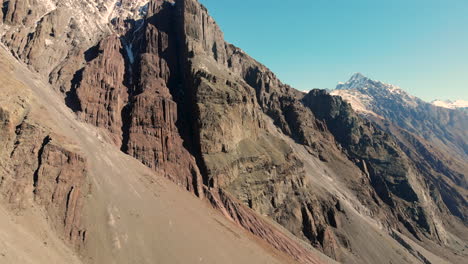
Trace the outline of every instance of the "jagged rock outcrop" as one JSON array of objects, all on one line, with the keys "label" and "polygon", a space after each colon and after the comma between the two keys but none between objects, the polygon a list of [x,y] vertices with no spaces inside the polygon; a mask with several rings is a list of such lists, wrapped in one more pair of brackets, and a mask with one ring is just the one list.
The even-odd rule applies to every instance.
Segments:
[{"label": "jagged rock outcrop", "polygon": [[[22,90],[20,82],[16,87],[16,95],[7,92],[6,96],[1,99],[0,110],[1,135],[0,142],[2,148],[0,155],[0,192],[14,210],[21,211],[29,207],[33,203],[43,207],[59,235],[78,247],[82,246],[86,239],[86,230],[81,222],[83,202],[87,192],[87,161],[72,144],[69,140],[51,132],[49,128],[39,124],[35,115],[30,114],[31,108],[29,95]],[[12,84],[7,79],[6,83],[7,87],[1,87],[5,95],[5,89],[11,89]]]},{"label": "jagged rock outcrop", "polygon": [[134,67],[134,84],[132,97],[126,113],[129,119],[128,137],[121,149],[140,160],[146,165],[155,169],[162,169],[167,176],[196,194],[202,196],[202,179],[194,157],[190,153],[185,147],[177,125],[179,121],[178,107],[172,96],[170,89],[179,84],[177,67],[178,63],[176,39],[172,25],[170,8],[172,3],[164,1],[154,1],[149,4],[147,18],[144,28],[140,30],[142,34],[137,43],[133,43],[137,55]]},{"label": "jagged rock outcrop", "polygon": [[82,70],[78,71],[75,86],[68,96],[69,102],[79,114],[83,120],[109,131],[114,143],[121,147],[123,151],[136,158],[149,167],[162,172],[169,178],[193,192],[199,195],[204,195],[201,190],[202,180],[195,160],[183,145],[183,141],[179,134],[176,124],[178,120],[178,108],[168,88],[176,85],[177,63],[175,37],[170,26],[170,18],[167,9],[161,8],[170,3],[166,2],[154,2],[149,5],[147,12],[147,20],[137,25],[133,22],[129,25],[122,26],[129,29],[127,36],[112,35],[101,41],[90,61]]},{"label": "jagged rock outcrop", "polygon": [[67,238],[75,245],[80,245],[86,241],[86,231],[81,222],[83,202],[84,198],[87,193],[86,174],[87,176],[86,159],[79,154],[66,149],[59,145],[55,145],[51,138],[47,137],[44,140],[39,161],[40,165],[34,176],[34,198],[36,202],[44,206],[49,213],[54,219],[58,226],[63,225],[63,231]]},{"label": "jagged rock outcrop", "polygon": [[70,0],[63,1],[55,0],[12,0],[3,2],[4,23],[1,27],[0,37],[2,41],[14,55],[29,65],[36,71],[47,77],[52,84],[64,93],[71,90],[74,74],[86,65],[89,49],[94,46],[113,31],[113,26],[110,22],[118,17],[123,20],[128,19],[138,19],[144,16],[146,0],[131,1],[97,0],[74,1]]},{"label": "jagged rock outcrop", "polygon": [[73,88],[75,93],[68,96],[69,103],[76,111],[80,112],[81,118],[85,121],[99,127],[109,130],[113,138],[113,142],[119,146],[122,144],[122,129],[123,125],[122,118],[122,111],[124,107],[128,102],[128,93],[127,89],[124,85],[125,65],[125,60],[122,54],[123,47],[118,36],[112,35],[100,42],[97,52],[97,57],[88,64],[84,69],[77,72],[78,78],[77,82]]}]

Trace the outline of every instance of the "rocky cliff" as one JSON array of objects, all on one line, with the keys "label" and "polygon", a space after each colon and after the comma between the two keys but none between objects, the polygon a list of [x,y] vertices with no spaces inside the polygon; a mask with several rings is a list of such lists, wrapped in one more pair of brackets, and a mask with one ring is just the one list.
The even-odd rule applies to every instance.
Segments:
[{"label": "rocky cliff", "polygon": [[[47,79],[63,96],[63,100],[82,121],[97,127],[107,141],[153,170],[207,201],[230,220],[301,263],[319,263],[323,261],[313,247],[332,259],[345,263],[397,262],[402,263],[430,263],[444,259],[455,262],[465,257],[462,249],[466,242],[466,186],[458,184],[457,195],[449,201],[447,194],[454,187],[445,184],[445,174],[434,176],[424,167],[424,163],[388,130],[372,123],[354,112],[350,105],[339,98],[318,89],[305,94],[283,83],[268,69],[234,46],[224,41],[223,34],[205,7],[195,0],[168,1],[154,0],[145,5],[142,1],[87,1],[90,5],[68,2],[38,1],[21,6],[12,1],[3,2],[2,41],[15,56]],[[33,185],[28,187],[40,204],[49,195],[62,197],[66,193],[66,201],[58,200],[60,210],[51,213],[62,217],[66,234],[83,241],[88,235],[78,221],[82,180],[79,175],[56,172],[72,167],[85,168],[86,159],[55,142],[55,137],[41,131],[42,140],[32,140],[23,145],[34,149],[31,165],[17,166],[22,175],[33,175]],[[45,179],[57,178],[55,187],[42,184]],[[465,174],[452,174],[459,181],[466,181]],[[28,186],[20,177],[14,184]],[[457,140],[458,147],[466,143],[462,137]],[[427,250],[436,252],[441,258],[428,254]],[[14,163],[17,158],[10,156],[9,160]],[[14,192],[21,199],[28,197]],[[94,17],[99,23],[90,24]],[[24,19],[13,18],[16,13]],[[69,11],[78,8],[74,15]]]},{"label": "rocky cliff", "polygon": [[52,128],[39,121],[39,117],[42,113],[31,101],[31,94],[24,91],[24,85],[7,76],[13,74],[4,60],[1,65],[3,83],[0,110],[0,119],[2,135],[0,141],[2,145],[0,163],[1,172],[0,189],[4,199],[8,201],[12,209],[20,211],[35,204],[43,208],[59,233],[76,247],[81,247],[86,239],[86,231],[81,222],[83,204],[87,191],[87,162],[78,149],[71,140],[53,132]]}]

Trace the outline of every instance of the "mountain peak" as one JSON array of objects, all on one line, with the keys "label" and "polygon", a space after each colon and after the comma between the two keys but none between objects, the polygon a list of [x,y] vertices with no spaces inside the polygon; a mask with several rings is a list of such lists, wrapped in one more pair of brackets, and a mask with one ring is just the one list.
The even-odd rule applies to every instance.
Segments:
[{"label": "mountain peak", "polygon": [[338,83],[336,89],[341,90],[359,89],[368,87],[369,86],[368,81],[373,81],[361,73],[357,72],[352,75],[348,81],[344,83],[342,82]]},{"label": "mountain peak", "polygon": [[360,90],[364,91],[369,89],[383,91],[400,94],[402,91],[400,87],[371,79],[359,72],[352,75],[350,79],[345,83],[338,83],[336,90]]},{"label": "mountain peak", "polygon": [[348,82],[359,81],[365,79],[369,79],[361,73],[359,72],[356,73],[354,73],[351,78],[350,78]]}]

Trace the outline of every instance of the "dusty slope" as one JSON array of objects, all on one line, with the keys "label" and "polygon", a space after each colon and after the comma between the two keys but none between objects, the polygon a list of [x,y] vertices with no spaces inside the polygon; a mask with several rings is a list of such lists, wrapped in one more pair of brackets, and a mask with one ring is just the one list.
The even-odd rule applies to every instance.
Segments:
[{"label": "dusty slope", "polygon": [[0,201],[0,231],[0,263],[9,264],[19,263],[23,264],[40,264],[44,263],[57,264],[65,263],[76,264],[81,264],[81,261],[72,250],[65,245],[62,240],[58,239],[47,223],[44,213],[33,207],[21,212],[12,212],[3,206],[4,201]]},{"label": "dusty slope", "polygon": [[[42,124],[51,128],[57,133],[63,134],[76,143],[89,161],[89,177],[91,188],[87,197],[83,217],[84,225],[88,227],[85,244],[80,251],[85,263],[161,263],[285,263],[289,261],[238,228],[204,203],[173,184],[156,176],[154,172],[122,153],[115,147],[104,143],[94,128],[75,121],[75,117],[63,104],[58,96],[36,76],[21,66],[12,63],[14,71],[13,79],[18,79],[26,85],[22,87],[1,86],[2,95],[9,89],[17,89],[18,95],[24,88],[32,91],[31,112],[41,112],[33,118],[41,118]],[[0,253],[9,256],[6,263],[28,263],[19,258],[33,259],[35,263],[78,263],[77,260],[57,237],[56,232],[50,230],[40,217],[40,209],[32,209],[32,218],[28,221],[18,221],[11,230],[5,231],[10,222],[1,222],[2,229],[0,241],[8,244]],[[34,229],[47,233],[49,247],[42,245],[43,241],[35,232],[23,231]],[[2,50],[2,65],[11,58]],[[10,237],[17,234],[22,234],[14,245]],[[10,213],[2,210],[2,216]]]}]

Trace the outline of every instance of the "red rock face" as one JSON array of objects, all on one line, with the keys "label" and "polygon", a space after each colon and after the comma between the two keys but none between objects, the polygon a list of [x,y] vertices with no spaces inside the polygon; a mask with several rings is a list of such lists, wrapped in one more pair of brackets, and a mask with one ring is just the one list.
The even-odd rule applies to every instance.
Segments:
[{"label": "red rock face", "polygon": [[16,131],[12,131],[2,139],[2,144],[6,147],[1,154],[3,159],[2,166],[6,171],[0,182],[0,191],[7,199],[15,210],[21,210],[33,203],[40,205],[44,208],[55,227],[63,237],[70,241],[74,246],[79,247],[85,242],[86,232],[81,223],[82,208],[87,189],[87,177],[86,160],[79,154],[64,147],[67,143],[59,135],[51,135],[47,129],[31,123],[25,119],[20,125],[16,126]]},{"label": "red rock face", "polygon": [[178,133],[175,123],[177,119],[177,104],[168,97],[159,96],[158,94],[146,91],[134,97],[132,101],[132,109],[130,114],[131,118],[129,131],[125,149],[127,153],[133,156],[149,167],[159,171],[163,171],[166,176],[180,185],[184,186],[189,190],[197,194],[201,194],[200,189],[202,183],[201,176],[196,165],[195,160],[183,146],[183,142]]},{"label": "red rock face", "polygon": [[[36,202],[44,206],[58,226],[62,225],[65,236],[75,245],[79,246],[80,244],[85,242],[86,236],[86,232],[81,225],[81,218],[83,202],[83,198],[86,193],[86,161],[81,155],[67,150],[49,141],[43,148],[39,159],[40,165],[35,175],[34,182],[35,187],[34,192]],[[52,140],[47,138],[46,140]]]},{"label": "red rock face", "polygon": [[123,151],[133,156],[152,169],[161,171],[169,178],[196,194],[203,195],[200,190],[202,183],[201,175],[194,159],[184,146],[176,125],[178,119],[177,106],[172,97],[169,87],[174,81],[177,70],[177,59],[174,38],[170,31],[170,13],[163,6],[171,5],[167,2],[156,2],[151,3],[148,12],[148,21],[136,32],[128,32],[133,41],[139,37],[139,41],[127,45],[127,40],[122,40],[114,34],[100,42],[98,55],[83,69],[82,80],[76,85],[76,100],[77,108],[82,119],[89,123],[109,131],[115,144],[121,147]]},{"label": "red rock face", "polygon": [[87,122],[99,127],[107,129],[111,133],[114,143],[120,146],[122,141],[122,121],[121,114],[123,107],[127,104],[128,98],[127,88],[124,85],[125,65],[125,61],[121,52],[122,48],[121,42],[118,36],[112,35],[102,41],[99,46],[99,53],[98,57],[89,63],[85,68],[83,72],[82,81],[76,89],[76,94],[79,101],[80,117]]},{"label": "red rock face", "polygon": [[202,183],[201,175],[194,159],[184,146],[176,124],[178,120],[178,108],[170,93],[169,86],[177,73],[177,59],[175,45],[173,38],[168,30],[170,21],[167,9],[163,9],[161,5],[168,5],[168,2],[152,2],[148,12],[148,21],[140,47],[140,54],[137,60],[135,79],[136,83],[128,108],[130,109],[127,115],[129,124],[128,131],[124,131],[126,137],[123,143],[122,149],[151,168],[164,171],[166,176],[198,195],[202,195],[201,189]]}]

